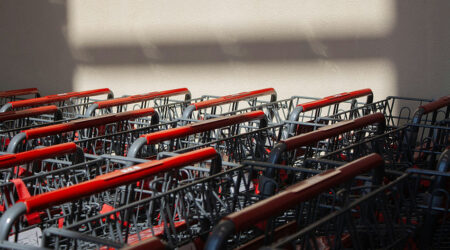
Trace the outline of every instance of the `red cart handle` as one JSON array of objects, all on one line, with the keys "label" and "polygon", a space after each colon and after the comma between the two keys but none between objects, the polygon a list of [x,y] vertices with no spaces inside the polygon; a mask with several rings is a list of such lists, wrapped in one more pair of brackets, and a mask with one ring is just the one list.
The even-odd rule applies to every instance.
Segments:
[{"label": "red cart handle", "polygon": [[380,167],[384,164],[383,158],[377,154],[373,153],[335,169],[331,169],[300,182],[271,197],[256,203],[241,210],[225,217],[224,220],[230,220],[234,224],[236,232],[242,230],[258,222],[268,218],[269,216],[274,215],[310,199],[327,190],[356,176],[367,172],[372,169]]},{"label": "red cart handle", "polygon": [[316,175],[289,187],[285,190],[264,200],[260,201],[241,210],[225,216],[214,228],[210,234],[204,248],[207,249],[222,249],[231,235],[246,229],[259,222],[266,220],[272,216],[279,214],[283,211],[291,208],[313,198],[335,186],[345,182],[359,175],[367,172],[372,169],[376,170],[383,167],[384,161],[380,155],[373,153],[335,169],[331,169],[320,174]]},{"label": "red cart handle", "polygon": [[27,95],[34,94],[39,94],[39,92],[37,88],[24,88],[26,89],[21,89],[4,91],[0,91],[0,98],[12,97],[17,96]]},{"label": "red cart handle", "polygon": [[272,88],[264,88],[266,89],[254,90],[256,91],[243,92],[236,94],[224,96],[217,98],[200,102],[192,104],[193,105],[194,105],[196,110],[202,109],[223,104],[244,100],[261,96],[271,95],[273,100],[273,98],[276,97],[276,91]]},{"label": "red cart handle", "polygon": [[255,111],[232,116],[220,117],[199,122],[180,127],[143,135],[140,137],[145,137],[147,141],[147,145],[154,144],[163,141],[169,140],[207,131],[218,128],[255,120],[265,119],[264,111],[260,111]]},{"label": "red cart handle", "polygon": [[101,95],[105,94],[112,95],[112,91],[108,88],[103,88],[101,89],[97,89],[85,91],[77,92],[72,92],[53,95],[30,99],[17,101],[9,102],[12,108],[19,108],[32,106],[36,106],[44,104],[53,103],[65,100],[76,97],[87,97]]},{"label": "red cart handle", "polygon": [[209,147],[167,158],[160,160],[156,160],[143,163],[119,170],[116,170],[110,173],[98,176],[94,179],[71,186],[38,195],[22,200],[22,202],[27,206],[27,213],[48,208],[55,205],[79,199],[83,197],[98,193],[108,189],[132,183],[156,174],[186,166],[192,164],[215,158],[220,157],[214,148]]},{"label": "red cart handle", "polygon": [[98,106],[98,108],[104,108],[122,105],[132,103],[137,103],[137,102],[150,100],[158,98],[175,96],[178,95],[186,95],[190,97],[190,91],[186,88],[177,88],[179,89],[175,89],[163,91],[150,92],[145,94],[131,96],[107,100],[96,102]]},{"label": "red cart handle", "polygon": [[146,108],[142,109],[124,112],[119,113],[102,115],[102,116],[75,120],[62,124],[58,124],[42,127],[21,131],[26,134],[26,139],[32,139],[61,133],[71,131],[93,127],[103,125],[110,123],[133,119],[146,116],[151,116],[157,113],[155,111],[153,108]]},{"label": "red cart handle", "polygon": [[55,105],[51,105],[49,106],[45,106],[23,110],[17,111],[11,111],[0,113],[0,122],[6,121],[8,120],[12,120],[29,117],[37,116],[43,114],[48,114],[55,113],[59,110],[58,109]]},{"label": "red cart handle", "polygon": [[441,98],[437,100],[421,106],[420,105],[419,109],[423,109],[423,114],[427,114],[428,113],[433,112],[439,109],[450,105],[450,95],[446,96]]},{"label": "red cart handle", "polygon": [[371,124],[380,123],[381,125],[379,129],[378,133],[383,133],[385,128],[385,116],[381,113],[377,113],[351,120],[339,122],[335,124],[319,128],[318,130],[313,131],[303,134],[289,138],[280,142],[286,146],[285,150],[292,150],[299,147],[309,145],[324,139],[339,135],[339,134],[364,127]]},{"label": "red cart handle", "polygon": [[322,99],[317,100],[297,105],[297,106],[301,106],[303,112],[319,108],[337,103],[343,102],[349,100],[360,97],[365,96],[373,96],[373,91],[369,88],[365,88],[367,89],[363,89],[355,91],[349,92],[345,92],[338,94],[322,98]]},{"label": "red cart handle", "polygon": [[19,153],[14,154],[0,155],[0,169],[4,169],[12,167],[32,161],[50,158],[57,156],[76,152],[77,148],[76,144],[72,142],[68,142],[70,143],[65,143],[47,147],[41,148]]}]

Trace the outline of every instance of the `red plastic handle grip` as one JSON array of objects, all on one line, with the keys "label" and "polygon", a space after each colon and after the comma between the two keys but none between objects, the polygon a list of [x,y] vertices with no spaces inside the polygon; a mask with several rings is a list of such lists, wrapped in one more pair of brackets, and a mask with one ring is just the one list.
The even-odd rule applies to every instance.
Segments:
[{"label": "red plastic handle grip", "polygon": [[145,137],[147,141],[147,145],[182,137],[197,133],[203,132],[218,128],[232,125],[245,122],[260,119],[264,119],[265,115],[263,111],[255,111],[232,116],[225,116],[203,121],[196,123],[176,128],[160,131],[153,133],[147,134],[140,137]]},{"label": "red plastic handle grip", "polygon": [[346,181],[356,176],[383,165],[384,161],[380,155],[374,153],[344,165],[338,168],[329,170],[300,182],[273,196],[249,206],[238,212],[233,213],[223,218],[230,220],[234,223],[236,231],[242,230],[273,215],[278,214],[283,211],[310,199],[324,192],[330,188]]},{"label": "red plastic handle grip", "polygon": [[338,94],[322,98],[322,99],[317,100],[297,105],[298,106],[302,106],[303,108],[303,112],[310,110],[319,108],[337,103],[343,102],[349,100],[360,97],[364,96],[373,95],[372,90],[368,88],[364,89],[350,92],[345,92]]},{"label": "red plastic handle grip", "polygon": [[47,147],[41,148],[19,153],[14,154],[0,155],[0,169],[3,169],[13,167],[17,165],[22,164],[36,160],[41,159],[45,159],[53,157],[70,153],[74,153],[76,150],[76,144],[72,142],[68,142],[70,143],[65,143]]},{"label": "red plastic handle grip", "polygon": [[106,94],[110,94],[111,90],[108,88],[104,88],[100,89],[97,89],[85,91],[77,92],[62,93],[60,94],[52,95],[24,100],[9,102],[12,106],[12,108],[19,108],[24,107],[35,106],[44,104],[53,103],[69,99],[75,97],[85,97],[101,95]]},{"label": "red plastic handle grip", "polygon": [[155,174],[182,167],[217,157],[218,155],[215,149],[211,147],[208,147],[160,160],[151,161],[136,165],[109,173],[107,174],[98,176],[92,180],[46,193],[34,196],[23,200],[27,207],[28,212],[36,211],[48,208],[54,205],[76,200],[86,196],[101,192],[108,189],[135,182]]},{"label": "red plastic handle grip", "polygon": [[186,94],[190,95],[190,91],[186,88],[178,88],[180,89],[175,89],[163,91],[150,92],[145,94],[119,98],[97,102],[95,103],[98,104],[98,108],[104,108],[127,104],[132,103],[136,103],[142,101],[152,100],[158,98],[174,96],[179,95],[186,95]]},{"label": "red plastic handle grip", "polygon": [[45,106],[17,111],[11,111],[0,113],[0,122],[1,122],[9,120],[13,120],[22,118],[29,117],[37,116],[43,114],[49,114],[54,113],[59,109],[54,105],[48,105],[50,106]]},{"label": "red plastic handle grip", "polygon": [[435,111],[439,109],[450,105],[450,94],[449,96],[441,97],[441,98],[437,100],[421,106],[418,108],[422,108],[424,110],[424,114],[426,114]]},{"label": "red plastic handle grip", "polygon": [[21,89],[4,91],[0,91],[0,97],[4,98],[7,97],[19,96],[26,95],[34,94],[38,94],[39,92],[37,88],[27,88],[25,89]]},{"label": "red plastic handle grip", "polygon": [[26,139],[32,139],[46,136],[53,135],[65,132],[94,127],[120,121],[129,120],[141,117],[154,115],[155,111],[153,108],[146,108],[142,109],[124,112],[119,113],[102,115],[102,116],[88,118],[75,120],[70,122],[31,129],[22,131],[26,134]]},{"label": "red plastic handle grip", "polygon": [[244,100],[261,96],[271,95],[275,95],[276,91],[272,88],[266,88],[264,89],[256,90],[254,91],[244,92],[236,94],[224,96],[217,98],[200,102],[192,104],[196,107],[196,110],[202,109],[214,106],[216,106],[237,101]]},{"label": "red plastic handle grip", "polygon": [[378,123],[385,123],[385,116],[381,113],[376,113],[362,117],[352,120],[344,121],[331,125],[323,127],[317,130],[296,136],[290,138],[283,141],[286,146],[286,150],[291,150],[303,146],[309,145],[317,142],[324,139],[328,138],[356,129],[362,128],[368,125]]}]

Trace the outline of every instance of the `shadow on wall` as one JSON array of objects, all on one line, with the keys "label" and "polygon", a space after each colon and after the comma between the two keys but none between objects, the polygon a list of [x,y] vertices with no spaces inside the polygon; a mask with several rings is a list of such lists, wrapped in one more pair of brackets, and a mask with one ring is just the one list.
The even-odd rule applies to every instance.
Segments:
[{"label": "shadow on wall", "polygon": [[326,49],[327,54],[319,53],[311,42],[305,39],[279,40],[254,40],[238,41],[225,47],[223,41],[190,43],[181,41],[175,44],[154,44],[153,49],[155,56],[150,55],[141,44],[115,45],[98,45],[76,48],[83,54],[88,55],[89,60],[84,61],[80,60],[79,64],[92,67],[101,66],[113,67],[154,64],[163,65],[207,65],[213,63],[244,63],[273,62],[288,63],[294,61],[343,60],[350,60],[356,62],[371,59],[387,59],[393,63],[397,77],[396,86],[397,92],[390,95],[435,98],[450,93],[450,87],[450,17],[450,1],[405,1],[397,0],[395,5],[396,13],[395,26],[390,34],[382,37],[342,37],[338,39],[318,39],[314,42]]},{"label": "shadow on wall", "polygon": [[397,80],[398,96],[418,96],[431,97],[435,98],[450,94],[450,1],[432,0],[434,1],[405,1],[397,0],[397,26],[388,40],[390,44],[389,52],[386,56],[390,56],[396,67],[398,79]]},{"label": "shadow on wall", "polygon": [[61,1],[35,0],[31,1],[19,0],[3,0],[0,4],[0,80],[1,90],[25,88],[28,87],[38,87],[42,95],[55,94],[72,90],[72,81],[74,68],[75,64],[72,58],[64,32],[67,20],[66,12],[66,5],[65,1]]}]

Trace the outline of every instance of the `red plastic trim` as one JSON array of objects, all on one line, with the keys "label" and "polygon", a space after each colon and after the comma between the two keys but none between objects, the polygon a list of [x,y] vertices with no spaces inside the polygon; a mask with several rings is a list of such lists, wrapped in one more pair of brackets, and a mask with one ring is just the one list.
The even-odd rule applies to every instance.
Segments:
[{"label": "red plastic trim", "polygon": [[10,97],[17,96],[27,95],[34,94],[38,94],[39,92],[37,88],[24,88],[26,89],[21,89],[4,91],[0,91],[0,98]]},{"label": "red plastic trim", "polygon": [[26,134],[26,139],[32,139],[60,133],[65,132],[94,127],[95,126],[103,125],[115,122],[134,119],[136,118],[153,115],[156,111],[152,108],[146,108],[142,109],[124,112],[119,113],[102,115],[102,116],[88,118],[75,120],[70,122],[31,129],[22,131]]},{"label": "red plastic trim", "polygon": [[433,112],[439,109],[450,105],[450,95],[448,96],[442,97],[439,99],[430,103],[421,106],[418,108],[423,108],[425,114],[432,112]]},{"label": "red plastic trim", "polygon": [[328,138],[356,129],[362,128],[368,125],[377,123],[381,123],[385,122],[385,116],[381,113],[376,113],[362,117],[352,120],[344,121],[331,125],[323,127],[317,130],[296,136],[290,138],[283,141],[286,146],[286,150],[291,150],[303,146],[309,145],[317,142],[324,139]]},{"label": "red plastic trim", "polygon": [[50,106],[45,106],[17,111],[9,111],[1,113],[0,114],[0,122],[6,121],[9,120],[13,120],[21,118],[37,116],[43,114],[49,114],[54,113],[56,112],[58,108],[54,105],[48,105]]},{"label": "red plastic trim", "polygon": [[350,92],[345,92],[338,94],[322,98],[322,99],[317,100],[297,105],[298,106],[302,106],[303,108],[303,112],[310,110],[319,108],[337,103],[343,102],[349,100],[360,97],[364,96],[373,95],[372,90],[368,88],[364,89]]},{"label": "red plastic trim", "polygon": [[240,231],[269,217],[280,213],[283,211],[310,199],[327,190],[332,187],[344,182],[356,176],[366,172],[374,168],[382,166],[384,162],[380,155],[373,153],[338,168],[329,170],[300,182],[273,196],[264,200],[258,202],[239,211],[226,216],[225,219],[231,220],[234,223],[236,231]]},{"label": "red plastic trim", "polygon": [[272,88],[264,88],[266,89],[254,90],[256,91],[243,92],[236,94],[224,96],[217,98],[200,102],[192,104],[196,107],[196,110],[203,109],[209,107],[216,106],[228,103],[236,102],[237,101],[244,100],[261,96],[272,95],[276,94],[276,91]]},{"label": "red plastic trim", "polygon": [[85,97],[101,95],[106,94],[110,94],[111,90],[108,88],[104,88],[100,89],[97,89],[85,91],[77,92],[71,92],[52,95],[24,100],[9,102],[12,106],[12,108],[20,108],[24,107],[35,106],[45,104],[58,102],[66,100],[71,98],[78,97]]},{"label": "red plastic trim", "polygon": [[228,126],[236,124],[254,120],[262,119],[266,116],[263,111],[255,111],[232,116],[228,116],[220,117],[191,124],[184,126],[161,131],[156,132],[147,134],[140,137],[145,137],[147,141],[147,145],[157,143],[163,141],[179,138],[193,134],[207,131],[222,127]]},{"label": "red plastic trim", "polygon": [[136,165],[109,173],[107,174],[98,176],[92,180],[31,197],[23,201],[27,207],[28,212],[36,211],[48,208],[54,205],[76,200],[86,196],[101,192],[108,189],[135,182],[143,179],[155,174],[182,167],[217,157],[218,155],[215,149],[211,147],[209,147],[167,158],[160,160],[151,161]]},{"label": "red plastic trim", "polygon": [[132,103],[136,103],[141,101],[154,100],[152,99],[167,97],[179,95],[183,95],[190,94],[190,91],[186,88],[177,88],[179,89],[175,89],[163,91],[150,92],[145,94],[139,95],[135,95],[127,97],[118,98],[109,100],[107,100],[96,102],[98,104],[98,108],[104,108],[122,105]]},{"label": "red plastic trim", "polygon": [[35,161],[35,160],[51,158],[56,156],[70,153],[74,153],[76,150],[76,144],[72,142],[68,142],[70,143],[65,143],[47,147],[41,148],[19,153],[14,154],[0,155],[0,169],[4,169],[12,167],[29,162]]}]

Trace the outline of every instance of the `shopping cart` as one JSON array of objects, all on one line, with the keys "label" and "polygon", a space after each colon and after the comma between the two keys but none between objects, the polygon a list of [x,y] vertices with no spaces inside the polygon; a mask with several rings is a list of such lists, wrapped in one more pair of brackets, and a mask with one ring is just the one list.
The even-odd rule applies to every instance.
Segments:
[{"label": "shopping cart", "polygon": [[205,249],[225,249],[231,246],[235,247],[247,244],[254,244],[261,235],[268,241],[278,234],[294,229],[298,226],[307,224],[334,210],[338,210],[346,205],[356,197],[364,195],[370,187],[362,187],[354,178],[359,175],[366,173],[373,169],[383,168],[383,160],[378,154],[372,154],[337,168],[328,170],[293,185],[271,197],[253,204],[224,217],[214,229],[211,233],[206,244]]},{"label": "shopping cart", "polygon": [[[223,140],[233,136],[267,127],[267,119],[263,111],[255,111],[236,115],[226,116],[205,120],[179,127],[157,132],[144,135],[135,141],[129,148],[127,156],[132,157],[146,158],[154,156],[160,152],[171,152],[177,150],[204,144],[213,141]],[[264,137],[259,137],[252,140],[259,140],[260,144],[264,145]]]},{"label": "shopping cart", "polygon": [[184,109],[181,119],[183,125],[191,119],[200,120],[208,118],[208,115],[214,115],[237,110],[239,106],[244,100],[248,103],[240,105],[255,106],[263,101],[258,99],[258,97],[265,96],[270,96],[270,100],[265,102],[272,102],[276,101],[277,96],[276,91],[272,88],[263,89],[229,95],[194,103],[190,105]]},{"label": "shopping cart", "polygon": [[[60,229],[51,228],[44,231],[44,243],[46,247],[59,248],[68,248],[77,247],[86,248],[119,247],[124,244],[134,245],[141,241],[151,238],[155,238],[156,244],[160,245],[161,241],[157,240],[159,236],[165,238],[172,248],[182,246],[192,242],[199,242],[204,241],[211,229],[221,217],[234,211],[240,210],[259,201],[261,197],[256,194],[253,180],[260,171],[264,171],[265,166],[259,166],[257,162],[250,162],[244,161],[242,165],[217,174],[185,185],[160,194],[137,201],[116,209],[107,213],[91,217]],[[371,163],[381,160],[376,156],[370,156],[355,163],[348,164],[340,174],[331,173],[319,175],[315,178],[320,179],[338,178],[342,181],[343,175],[349,175],[346,169],[351,168],[354,176],[369,170]],[[297,168],[297,177],[302,179],[319,173],[319,171],[313,171]],[[310,185],[318,182],[311,181]],[[364,180],[372,177],[363,177]]]},{"label": "shopping cart", "polygon": [[[290,124],[288,137],[297,134],[299,134],[311,131],[324,124],[329,125],[340,121],[352,119],[379,112],[383,113],[386,118],[387,129],[392,129],[400,127],[413,121],[415,112],[413,111],[419,107],[431,102],[432,100],[414,98],[394,97],[387,97],[386,99],[359,106],[330,113],[330,106],[328,109],[328,113],[324,115],[320,114],[321,107],[322,103],[328,103],[325,99],[321,104],[321,101],[314,101],[305,105],[308,116],[301,113],[300,121],[287,120],[286,123]],[[432,117],[424,116],[423,120],[428,122],[432,121]],[[333,98],[327,101],[333,102]],[[442,117],[443,113],[438,115]]]},{"label": "shopping cart", "polygon": [[387,162],[392,162],[388,165],[396,170],[402,171],[413,166],[423,169],[433,169],[436,165],[437,157],[449,146],[450,122],[449,116],[450,104],[450,98],[445,97],[433,102],[420,106],[413,116],[412,123],[386,132],[364,141],[359,142],[354,144],[324,155],[320,158],[327,160],[342,161],[349,161],[368,154],[372,152],[376,152],[383,155]]},{"label": "shopping cart", "polygon": [[[94,179],[98,176],[122,169],[128,166],[130,162],[136,164],[147,162],[147,160],[126,158],[118,156],[106,155],[97,156],[83,153],[74,143],[66,143],[53,146],[45,147],[13,155],[9,155],[2,167],[4,176],[8,178],[12,176],[17,178],[0,183],[1,205],[2,209],[1,214],[23,197],[28,197],[56,190]],[[15,164],[22,164],[18,166]]]},{"label": "shopping cart", "polygon": [[13,101],[20,99],[27,99],[28,97],[32,97],[32,96],[36,98],[40,96],[39,92],[37,88],[27,88],[25,89],[21,89],[4,91],[0,91],[0,105],[4,105],[8,102]]},{"label": "shopping cart", "polygon": [[[418,169],[409,169],[402,173],[393,181],[355,200],[346,206],[327,215],[303,227],[299,227],[284,235],[289,235],[262,249],[290,249],[294,248],[309,249],[325,249],[329,248],[338,249],[398,249],[402,248],[417,249],[447,249],[450,245],[448,230],[450,224],[448,217],[450,210],[449,190],[445,186],[450,176],[450,151],[446,150],[442,155],[435,171],[429,171]],[[432,182],[427,188],[422,182]]]},{"label": "shopping cart", "polygon": [[12,101],[5,104],[0,108],[0,112],[4,112],[12,110],[19,110],[28,108],[32,107],[36,107],[44,105],[53,104],[59,107],[63,113],[64,118],[71,118],[76,117],[85,113],[88,105],[93,101],[97,101],[90,97],[97,96],[102,96],[107,95],[107,99],[113,98],[113,92],[107,88],[97,89],[85,91],[64,93],[46,96],[24,100]]},{"label": "shopping cart", "polygon": [[[41,123],[45,123],[53,121],[62,120],[62,113],[57,107],[53,105],[48,105],[50,106],[45,106],[16,111],[11,111],[0,113],[0,124],[1,128],[0,132],[9,129],[26,127]],[[38,117],[45,114],[49,115],[47,116]]]},{"label": "shopping cart", "polygon": [[[25,130],[13,137],[9,143],[7,150],[10,153],[14,153],[29,150],[40,145],[45,146],[54,145],[58,143],[74,141],[79,141],[87,138],[91,139],[97,136],[106,135],[110,134],[115,135],[119,132],[133,130],[134,128],[147,127],[151,124],[158,124],[158,116],[152,107],[144,109],[130,111],[114,114],[108,114],[101,116],[81,119],[70,121],[66,123],[58,124]],[[90,140],[78,143],[88,153],[95,153],[97,145],[103,149],[108,148],[108,145],[100,145],[101,141],[95,141]],[[89,148],[86,146],[93,146]]]},{"label": "shopping cart", "polygon": [[[291,111],[287,120],[290,124],[285,138],[295,135],[298,128],[296,130],[295,122],[299,121],[299,120],[303,123],[310,123],[316,121],[318,117],[329,117],[336,114],[343,110],[345,111],[352,110],[358,107],[357,99],[362,97],[366,97],[365,105],[373,103],[373,95],[372,90],[367,88],[350,92],[346,92],[326,97],[321,99],[299,104]],[[348,119],[352,119],[357,117],[349,116]],[[352,101],[349,103],[345,101]]]},{"label": "shopping cart", "polygon": [[[190,91],[186,88],[175,89],[162,91],[151,92],[144,94],[135,95],[122,97],[113,99],[95,102],[89,106],[85,114],[87,117],[91,116],[104,114],[109,113],[116,113],[125,111],[145,108],[152,107],[156,109],[160,115],[160,120],[170,120],[171,116],[163,116],[163,114],[169,114],[166,112],[161,112],[160,108],[167,105],[174,106],[181,103],[181,106],[186,106],[190,104],[191,96]],[[184,96],[184,100],[179,100],[173,99],[174,96]]]},{"label": "shopping cart", "polygon": [[[62,185],[61,177],[57,180],[46,178],[42,179],[42,175],[51,176],[46,174],[51,172],[53,177],[58,170],[85,162],[84,152],[73,143],[64,143],[53,146],[40,148],[21,153],[0,155],[0,172],[1,176],[0,185],[0,214],[3,214],[6,209],[14,204],[18,199],[22,199],[30,196],[30,191],[34,195],[53,186],[49,183],[58,183],[55,185]],[[80,179],[81,172],[71,177],[72,182],[75,177]]]},{"label": "shopping cart", "polygon": [[0,113],[0,151],[5,151],[7,146],[12,138],[23,129],[34,127],[43,126],[47,124],[52,123],[55,121],[62,120],[62,113],[57,107],[53,105],[48,105],[50,106],[45,106],[23,110],[15,111],[9,111]]},{"label": "shopping cart", "polygon": [[[0,219],[0,236],[2,240],[7,240],[14,225],[16,225],[12,233],[14,236],[12,241],[16,241],[21,233],[26,233],[36,227],[45,228],[54,225],[71,223],[91,217],[99,213],[103,213],[103,209],[120,206],[153,194],[158,191],[158,187],[153,191],[143,186],[144,180],[163,173],[173,173],[176,180],[177,169],[192,165],[198,169],[203,168],[205,172],[218,172],[221,168],[221,158],[213,148],[206,148],[180,155],[159,160],[145,162],[134,166],[113,171],[102,175],[98,175],[93,179],[29,197],[16,202],[12,207],[8,208]],[[26,216],[39,217],[32,222],[27,221]],[[172,185],[180,185],[176,183]]]},{"label": "shopping cart", "polygon": [[[74,143],[70,142],[47,147],[39,147],[35,149],[24,152],[13,154],[6,154],[0,155],[0,183],[6,182],[12,179],[19,178],[23,176],[29,176],[42,172],[51,171],[63,167],[55,165],[61,165],[65,166],[79,163],[84,161],[84,151]],[[43,160],[50,158],[54,158],[56,156],[64,156],[52,162]],[[66,156],[68,154],[72,157]]]}]

